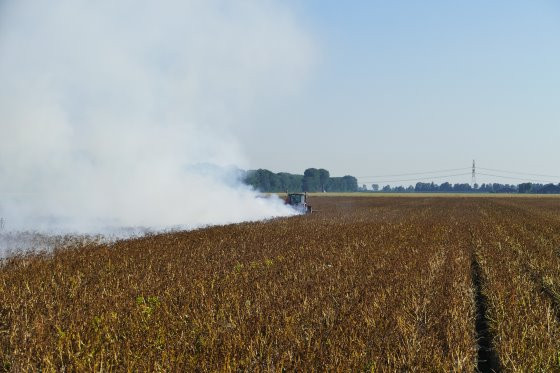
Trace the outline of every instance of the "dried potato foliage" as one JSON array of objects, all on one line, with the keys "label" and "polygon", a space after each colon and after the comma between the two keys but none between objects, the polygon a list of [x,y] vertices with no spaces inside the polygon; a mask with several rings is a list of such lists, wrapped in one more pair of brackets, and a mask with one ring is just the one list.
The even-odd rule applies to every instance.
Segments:
[{"label": "dried potato foliage", "polygon": [[[66,246],[51,253],[21,255],[5,260],[0,271],[0,370],[53,370],[247,371],[290,370],[473,371],[477,366],[476,308],[471,263],[476,256],[481,263],[495,343],[502,367],[521,370],[525,353],[512,354],[510,349],[523,348],[549,363],[559,323],[555,313],[539,320],[556,306],[535,279],[546,278],[552,290],[559,278],[555,267],[540,262],[553,256],[560,218],[552,200],[453,198],[388,198],[316,197],[312,204],[322,211],[312,215],[157,235],[105,244],[97,242]],[[531,345],[512,331],[517,327],[549,335]],[[509,295],[513,288],[531,298],[529,317]],[[526,266],[519,251],[527,251],[527,241],[541,248],[525,255],[534,261]],[[499,251],[493,247],[517,231],[517,238]],[[507,274],[513,282],[498,280]],[[548,331],[538,327],[541,323],[549,326]],[[526,367],[549,367],[543,363]],[[534,224],[524,224],[528,215]],[[505,308],[503,319],[497,311]]]},{"label": "dried potato foliage", "polygon": [[560,199],[522,199],[516,200],[495,199],[491,205],[478,203],[481,214],[481,222],[473,239],[476,247],[475,252],[480,261],[486,286],[484,290],[488,299],[490,326],[491,331],[494,336],[494,348],[504,371],[526,372],[531,371],[560,371]]}]

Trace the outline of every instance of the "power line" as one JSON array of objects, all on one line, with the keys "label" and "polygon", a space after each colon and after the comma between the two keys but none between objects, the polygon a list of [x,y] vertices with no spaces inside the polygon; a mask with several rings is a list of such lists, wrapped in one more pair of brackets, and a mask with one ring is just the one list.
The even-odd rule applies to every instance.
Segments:
[{"label": "power line", "polygon": [[0,191],[0,195],[29,195],[38,194],[37,192],[19,191],[21,192],[4,191]]},{"label": "power line", "polygon": [[[425,171],[413,173],[387,174],[383,175],[363,176],[357,177],[363,182],[390,183],[418,181],[418,180],[441,179],[451,177],[471,175],[473,184],[475,181],[476,174],[480,175],[521,181],[541,183],[551,183],[551,180],[546,180],[524,177],[517,177],[501,175],[493,173],[485,173],[475,172],[475,165],[473,160],[473,168],[467,167],[451,169],[447,169],[434,171]],[[560,180],[560,176],[556,175],[540,174],[520,172],[489,168],[477,167],[480,170],[492,171],[498,173],[511,174],[525,176],[530,176],[552,178]],[[465,173],[449,175],[437,175],[422,177],[393,180],[376,180],[377,178],[392,177],[409,176],[435,174],[446,172],[459,171],[463,170],[471,170],[473,173]]]},{"label": "power line", "polygon": [[556,175],[537,174],[520,172],[510,171],[495,169],[488,168],[478,167],[479,169],[488,171],[492,171],[502,173],[507,173],[511,174],[524,175],[542,177],[550,177],[560,179],[560,176]]},{"label": "power line", "polygon": [[381,175],[363,176],[359,176],[357,177],[361,179],[366,178],[373,178],[390,177],[411,176],[415,175],[434,174],[446,172],[449,172],[465,170],[470,169],[470,167],[464,167],[462,168],[450,169],[434,171],[427,171],[414,173],[392,174]]},{"label": "power line", "polygon": [[515,177],[498,175],[492,174],[480,173],[479,171],[478,175],[481,175],[495,177],[507,179],[522,181],[530,182],[543,183],[550,183],[555,184],[549,180],[540,180],[524,178]]},{"label": "power line", "polygon": [[449,175],[439,176],[432,176],[416,178],[411,179],[389,180],[362,180],[362,182],[367,182],[386,183],[391,183],[400,182],[411,181],[426,180],[439,179],[453,177],[470,175],[470,173],[462,173],[460,174]]}]

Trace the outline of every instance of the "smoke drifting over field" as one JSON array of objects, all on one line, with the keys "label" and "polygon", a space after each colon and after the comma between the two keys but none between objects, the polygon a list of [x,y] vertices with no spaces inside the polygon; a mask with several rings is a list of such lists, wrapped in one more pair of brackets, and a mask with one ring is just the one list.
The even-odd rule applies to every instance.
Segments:
[{"label": "smoke drifting over field", "polygon": [[277,200],[262,199],[233,177],[207,170],[202,164],[247,166],[234,139],[235,127],[242,124],[261,94],[282,95],[291,92],[305,72],[311,59],[311,43],[287,9],[273,2],[249,1],[97,1],[61,0],[45,2],[18,1],[0,2],[0,215],[6,219],[6,229],[28,229],[95,232],[106,227],[139,226],[157,228],[227,223],[291,214],[290,210]]}]

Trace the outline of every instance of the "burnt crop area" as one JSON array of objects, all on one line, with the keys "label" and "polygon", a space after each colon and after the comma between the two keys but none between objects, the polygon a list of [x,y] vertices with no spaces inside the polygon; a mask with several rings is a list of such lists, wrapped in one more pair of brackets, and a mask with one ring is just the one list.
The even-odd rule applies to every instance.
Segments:
[{"label": "burnt crop area", "polygon": [[186,232],[167,233],[108,243],[66,244],[49,252],[13,256],[3,260],[0,269],[0,371],[284,371],[546,371],[560,371],[560,198],[440,197],[315,197],[311,202],[320,213],[260,222],[213,227]]}]

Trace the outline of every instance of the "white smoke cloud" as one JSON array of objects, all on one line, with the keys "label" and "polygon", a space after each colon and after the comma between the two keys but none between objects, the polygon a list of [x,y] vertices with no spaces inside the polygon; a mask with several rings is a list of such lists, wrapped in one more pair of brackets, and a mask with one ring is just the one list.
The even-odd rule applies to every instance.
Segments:
[{"label": "white smoke cloud", "polygon": [[0,213],[9,229],[43,229],[95,231],[107,226],[141,226],[159,228],[181,225],[191,227],[259,219],[290,214],[291,210],[278,201],[255,198],[256,194],[237,182],[199,170],[201,164],[247,166],[235,139],[235,128],[243,125],[246,117],[262,95],[286,95],[296,88],[313,59],[312,43],[288,9],[272,1],[171,0],[165,1],[120,0],[116,1],[57,0],[51,1],[18,0],[0,3]]}]

